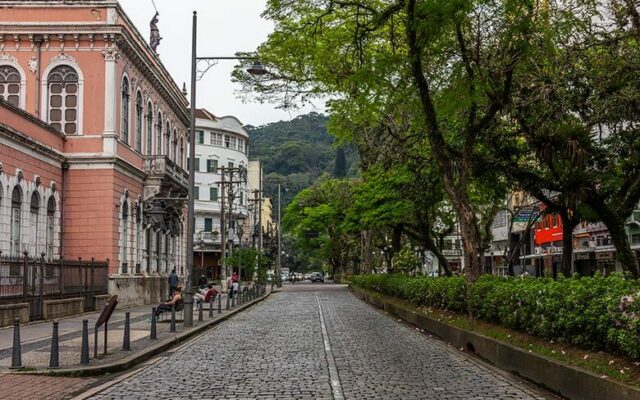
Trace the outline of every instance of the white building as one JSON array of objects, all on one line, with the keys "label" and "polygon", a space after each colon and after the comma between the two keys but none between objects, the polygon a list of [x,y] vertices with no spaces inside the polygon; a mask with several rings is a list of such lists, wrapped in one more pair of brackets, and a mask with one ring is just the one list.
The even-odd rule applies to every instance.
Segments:
[{"label": "white building", "polygon": [[[221,240],[222,233],[221,224],[221,209],[225,212],[224,221],[227,228],[224,233],[226,243],[233,239],[233,246],[239,246],[241,239],[243,245],[248,245],[251,234],[249,229],[251,214],[249,210],[249,191],[247,183],[247,169],[249,164],[247,155],[249,138],[240,121],[233,116],[217,117],[203,109],[197,109],[196,118],[195,185],[194,189],[195,203],[194,260],[194,268],[205,268],[197,271],[193,274],[205,274],[212,279],[219,279],[227,275],[220,270]],[[241,229],[238,229],[238,222],[244,218]],[[230,218],[233,224],[229,224]]]}]

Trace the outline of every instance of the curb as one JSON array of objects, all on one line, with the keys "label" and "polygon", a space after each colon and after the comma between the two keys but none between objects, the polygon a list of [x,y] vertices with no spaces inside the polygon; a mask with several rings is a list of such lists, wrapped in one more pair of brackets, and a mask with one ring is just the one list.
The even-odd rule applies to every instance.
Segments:
[{"label": "curb", "polygon": [[68,368],[53,370],[48,369],[40,371],[12,371],[13,374],[38,375],[83,377],[99,375],[109,373],[122,372],[147,360],[150,358],[163,352],[178,344],[182,343],[193,337],[214,326],[227,320],[236,314],[257,304],[268,298],[274,292],[270,291],[263,296],[234,310],[231,310],[219,318],[215,319],[166,339],[146,348],[147,349],[120,360],[106,364],[81,368]]},{"label": "curb", "polygon": [[442,340],[453,344],[455,348],[463,347],[490,364],[502,370],[513,373],[568,399],[577,400],[640,400],[640,389],[609,379],[604,379],[590,372],[535,353],[531,353],[507,343],[473,332],[462,329],[434,319],[426,315],[418,313],[407,307],[386,301],[382,296],[371,296],[366,290],[349,285],[349,289],[354,296],[372,306],[382,309],[388,313],[408,323],[431,333]]}]

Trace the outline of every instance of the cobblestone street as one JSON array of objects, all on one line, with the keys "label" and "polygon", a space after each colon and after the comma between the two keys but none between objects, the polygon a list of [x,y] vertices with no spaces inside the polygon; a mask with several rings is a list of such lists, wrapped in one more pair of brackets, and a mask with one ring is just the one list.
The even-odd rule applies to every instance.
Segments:
[{"label": "cobblestone street", "polygon": [[283,292],[274,294],[265,301],[184,346],[164,355],[161,360],[92,397],[98,399],[333,399],[546,399],[546,395],[447,346],[391,319],[353,297],[343,285],[288,285]]}]

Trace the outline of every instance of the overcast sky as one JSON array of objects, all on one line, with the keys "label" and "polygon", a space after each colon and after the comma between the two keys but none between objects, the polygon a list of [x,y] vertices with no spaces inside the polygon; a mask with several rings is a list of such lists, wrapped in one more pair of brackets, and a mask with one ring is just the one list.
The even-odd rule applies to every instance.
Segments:
[{"label": "overcast sky", "polygon": [[[158,51],[164,64],[180,87],[186,81],[188,91],[190,86],[191,28],[192,11],[198,11],[198,46],[197,55],[202,56],[232,56],[239,51],[252,51],[264,40],[273,29],[273,25],[259,16],[266,6],[266,0],[154,0],[160,14],[158,25],[162,39]],[[197,108],[206,108],[216,116],[233,115],[237,117],[245,124],[259,125],[280,120],[288,120],[302,112],[277,110],[271,104],[244,103],[233,93],[240,87],[231,83],[231,74],[235,61],[223,61],[210,69],[202,80],[197,83]],[[151,0],[119,0],[126,13],[147,41],[149,37],[149,23],[155,12]],[[308,107],[303,112],[312,111]]]}]

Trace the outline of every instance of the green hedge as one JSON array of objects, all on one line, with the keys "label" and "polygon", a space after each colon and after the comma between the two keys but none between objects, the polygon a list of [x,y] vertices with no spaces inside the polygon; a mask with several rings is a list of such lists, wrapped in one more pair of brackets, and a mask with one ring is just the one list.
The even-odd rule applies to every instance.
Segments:
[{"label": "green hedge", "polygon": [[417,305],[426,305],[463,313],[469,313],[478,319],[499,324],[505,327],[524,332],[549,340],[568,343],[594,350],[604,350],[640,359],[640,281],[625,279],[621,275],[586,277],[554,280],[542,278],[500,278],[488,275],[484,276],[467,288],[463,277],[412,277],[397,275],[367,275],[353,277],[352,281],[354,285],[409,300]]}]

